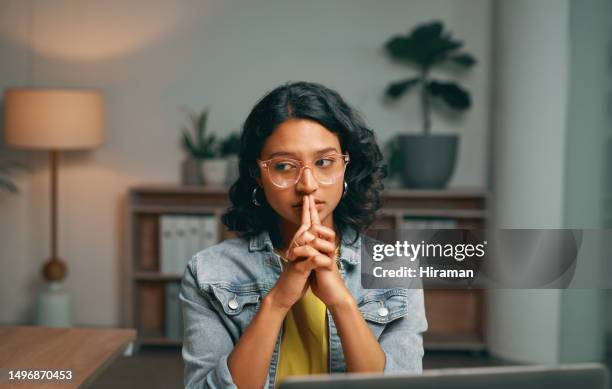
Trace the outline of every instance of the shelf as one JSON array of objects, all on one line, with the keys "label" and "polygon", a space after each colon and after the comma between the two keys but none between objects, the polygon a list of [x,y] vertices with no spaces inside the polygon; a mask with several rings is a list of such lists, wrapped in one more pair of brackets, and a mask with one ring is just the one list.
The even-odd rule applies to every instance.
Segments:
[{"label": "shelf", "polygon": [[487,192],[485,189],[475,188],[459,188],[437,189],[417,189],[395,188],[384,189],[384,197],[400,197],[404,199],[414,198],[443,199],[472,198],[476,198],[487,197]]},{"label": "shelf", "polygon": [[158,281],[179,281],[183,278],[181,274],[162,274],[158,272],[150,271],[137,271],[132,274],[133,279],[137,280]]},{"label": "shelf", "polygon": [[394,210],[388,209],[382,212],[384,215],[395,215],[399,217],[439,217],[443,218],[472,219],[485,219],[487,216],[486,211],[482,210],[472,210],[450,209],[422,209],[407,208],[405,209],[398,209]]},{"label": "shelf", "polygon": [[190,206],[182,205],[134,205],[132,208],[135,213],[167,214],[214,214],[219,211],[219,207],[194,205]]},{"label": "shelf", "polygon": [[439,333],[424,333],[423,338],[424,346],[425,350],[438,351],[483,351],[487,348],[484,342],[478,335],[470,333],[451,333],[447,334]]},{"label": "shelf", "polygon": [[[486,197],[488,192],[485,188],[469,187],[457,187],[459,188],[436,189],[419,189],[397,188],[389,188],[384,190],[384,196],[388,196],[406,198],[463,198]],[[182,185],[174,184],[147,184],[135,186],[131,190],[131,194],[147,194],[151,193],[168,195],[171,194],[191,194],[220,195],[227,194],[230,188],[225,186]]]},{"label": "shelf", "polygon": [[171,339],[163,337],[144,337],[138,339],[139,344],[145,346],[149,345],[172,346],[182,346],[183,342],[182,340]]},{"label": "shelf", "polygon": [[145,185],[139,185],[131,188],[131,194],[146,194],[150,193],[159,194],[186,194],[184,193],[194,194],[217,195],[229,193],[229,187],[223,186],[214,186],[192,185],[164,184],[147,184]]},{"label": "shelf", "polygon": [[[152,185],[140,185],[130,188],[126,209],[126,227],[127,233],[124,258],[125,292],[124,318],[126,327],[136,327],[142,335],[138,344],[149,346],[181,346],[183,341],[165,337],[166,294],[172,282],[180,282],[184,274],[161,274],[158,270],[160,266],[160,246],[159,233],[160,221],[164,214],[195,215],[212,214],[218,221],[220,240],[235,237],[227,232],[220,219],[230,204],[227,187],[184,186],[175,184],[156,184]],[[403,217],[456,219],[458,228],[484,229],[489,216],[488,210],[489,196],[485,188],[455,188],[439,190],[419,190],[396,188],[388,188],[381,195],[381,207],[378,222],[381,228],[399,228]],[[475,291],[458,291],[437,292],[425,291],[425,301],[431,333],[424,333],[424,347],[429,350],[470,350],[479,351],[485,349],[482,332],[484,318],[482,296]]]}]

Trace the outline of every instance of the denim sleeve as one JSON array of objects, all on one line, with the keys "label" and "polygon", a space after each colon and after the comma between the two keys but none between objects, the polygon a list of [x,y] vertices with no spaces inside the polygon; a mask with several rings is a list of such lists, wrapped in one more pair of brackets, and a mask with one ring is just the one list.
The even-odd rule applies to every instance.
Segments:
[{"label": "denim sleeve", "polygon": [[425,314],[423,289],[408,289],[407,304],[408,313],[399,319],[393,321],[388,324],[383,331],[379,339],[379,343],[385,354],[386,360],[384,373],[402,372],[415,373],[422,373],[422,360],[424,352],[423,347],[422,333],[426,331],[428,326]]},{"label": "denim sleeve", "polygon": [[227,362],[228,357],[234,346],[232,339],[227,329],[223,324],[219,316],[205,296],[201,293],[196,280],[196,273],[197,261],[194,257],[187,267],[184,274],[179,295],[184,319],[184,335],[182,353],[184,364],[184,382],[185,388],[237,388],[233,381]]}]

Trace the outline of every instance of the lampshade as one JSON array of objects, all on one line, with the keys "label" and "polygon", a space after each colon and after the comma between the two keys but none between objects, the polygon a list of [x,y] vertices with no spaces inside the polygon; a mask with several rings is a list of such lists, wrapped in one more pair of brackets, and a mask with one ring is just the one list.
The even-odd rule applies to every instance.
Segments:
[{"label": "lampshade", "polygon": [[5,92],[5,139],[7,144],[15,147],[50,150],[94,148],[102,143],[104,130],[103,111],[103,100],[100,93],[92,90],[72,89],[10,89]]}]

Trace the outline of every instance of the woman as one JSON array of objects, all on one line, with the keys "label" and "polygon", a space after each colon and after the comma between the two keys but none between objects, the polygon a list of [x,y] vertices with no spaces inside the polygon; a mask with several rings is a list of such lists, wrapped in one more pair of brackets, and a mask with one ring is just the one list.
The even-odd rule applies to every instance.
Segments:
[{"label": "woman", "polygon": [[180,296],[185,323],[183,352],[186,387],[233,388],[275,388],[282,379],[291,375],[344,372],[421,372],[423,350],[421,333],[426,330],[422,289],[362,289],[360,270],[360,248],[363,231],[374,221],[385,172],[380,151],[373,133],[335,91],[314,83],[298,82],[279,86],[257,103],[245,122],[241,137],[239,178],[230,190],[231,207],[223,217],[224,224],[241,237],[223,241],[196,254],[190,262],[183,278]]}]

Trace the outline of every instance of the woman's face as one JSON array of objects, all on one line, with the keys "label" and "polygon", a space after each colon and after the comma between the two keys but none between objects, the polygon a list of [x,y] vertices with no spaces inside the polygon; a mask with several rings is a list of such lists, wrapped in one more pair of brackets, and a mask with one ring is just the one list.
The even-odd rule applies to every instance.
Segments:
[{"label": "woman's face", "polygon": [[[317,204],[320,220],[323,225],[332,226],[333,218],[333,211],[341,199],[344,188],[344,176],[340,177],[332,184],[322,184],[317,181],[311,169],[304,168],[297,184],[285,188],[281,188],[272,183],[266,169],[260,169],[261,175],[257,180],[259,186],[263,188],[267,200],[271,207],[284,219],[296,225],[301,224],[302,204],[303,196],[312,194]],[[321,157],[331,153],[342,154],[338,136],[315,121],[301,119],[290,119],[278,126],[266,140],[261,151],[260,160],[266,160],[279,156],[299,160],[310,167],[314,168],[316,161]]]}]

